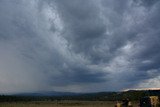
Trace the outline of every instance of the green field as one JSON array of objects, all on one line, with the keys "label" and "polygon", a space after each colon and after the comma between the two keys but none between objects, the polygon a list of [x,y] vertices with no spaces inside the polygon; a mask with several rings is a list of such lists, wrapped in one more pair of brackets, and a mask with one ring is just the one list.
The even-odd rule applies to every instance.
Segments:
[{"label": "green field", "polygon": [[[115,103],[116,102],[102,101],[45,101],[41,102],[14,102],[8,103],[10,102],[0,103],[0,107],[114,107]],[[133,107],[137,107],[137,103],[133,103]]]}]

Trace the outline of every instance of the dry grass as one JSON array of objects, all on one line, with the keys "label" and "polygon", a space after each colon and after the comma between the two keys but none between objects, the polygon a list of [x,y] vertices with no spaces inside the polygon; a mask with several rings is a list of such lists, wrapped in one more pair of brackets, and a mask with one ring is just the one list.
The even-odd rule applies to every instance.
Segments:
[{"label": "dry grass", "polygon": [[[45,101],[43,102],[19,102],[15,103],[17,102],[11,103],[7,103],[9,102],[4,103],[0,103],[0,107],[114,107],[115,103],[116,102],[102,101],[52,101],[54,102],[49,101]],[[133,107],[137,107],[137,104],[135,103],[133,103]]]}]

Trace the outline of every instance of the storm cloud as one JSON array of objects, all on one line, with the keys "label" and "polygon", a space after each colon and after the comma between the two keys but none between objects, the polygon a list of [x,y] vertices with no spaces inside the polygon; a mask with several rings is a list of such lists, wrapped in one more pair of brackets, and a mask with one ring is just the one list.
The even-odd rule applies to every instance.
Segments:
[{"label": "storm cloud", "polygon": [[160,20],[159,22],[160,17],[159,13],[160,9],[160,0],[124,0],[120,1],[114,0],[37,0],[0,0],[0,93],[7,93],[28,92],[37,91],[59,91],[82,92],[109,91],[115,91],[136,88],[156,88],[160,87]]}]

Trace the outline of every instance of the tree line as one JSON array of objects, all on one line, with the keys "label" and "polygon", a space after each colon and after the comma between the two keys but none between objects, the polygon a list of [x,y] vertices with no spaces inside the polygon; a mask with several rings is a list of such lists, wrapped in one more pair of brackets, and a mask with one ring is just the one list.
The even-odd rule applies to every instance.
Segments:
[{"label": "tree line", "polygon": [[0,102],[8,102],[25,101],[51,101],[68,100],[73,100],[90,101],[120,101],[120,100],[128,98],[129,100],[134,101],[138,101],[141,97],[148,96],[154,96],[152,95],[160,96],[160,90],[153,90],[141,91],[129,90],[131,91],[121,92],[107,92],[91,93],[75,95],[55,96],[24,96],[8,95],[0,95]]}]

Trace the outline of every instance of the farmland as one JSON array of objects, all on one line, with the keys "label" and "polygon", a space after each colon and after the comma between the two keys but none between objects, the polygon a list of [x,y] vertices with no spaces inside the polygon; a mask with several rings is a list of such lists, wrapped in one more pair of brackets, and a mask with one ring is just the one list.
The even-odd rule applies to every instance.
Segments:
[{"label": "farmland", "polygon": [[[10,102],[12,103],[6,102],[0,103],[0,107],[114,107],[114,106],[116,102],[112,101],[113,102],[109,101],[39,101],[35,102]],[[134,102],[133,105],[133,107],[137,107],[137,104],[139,104]]]}]

